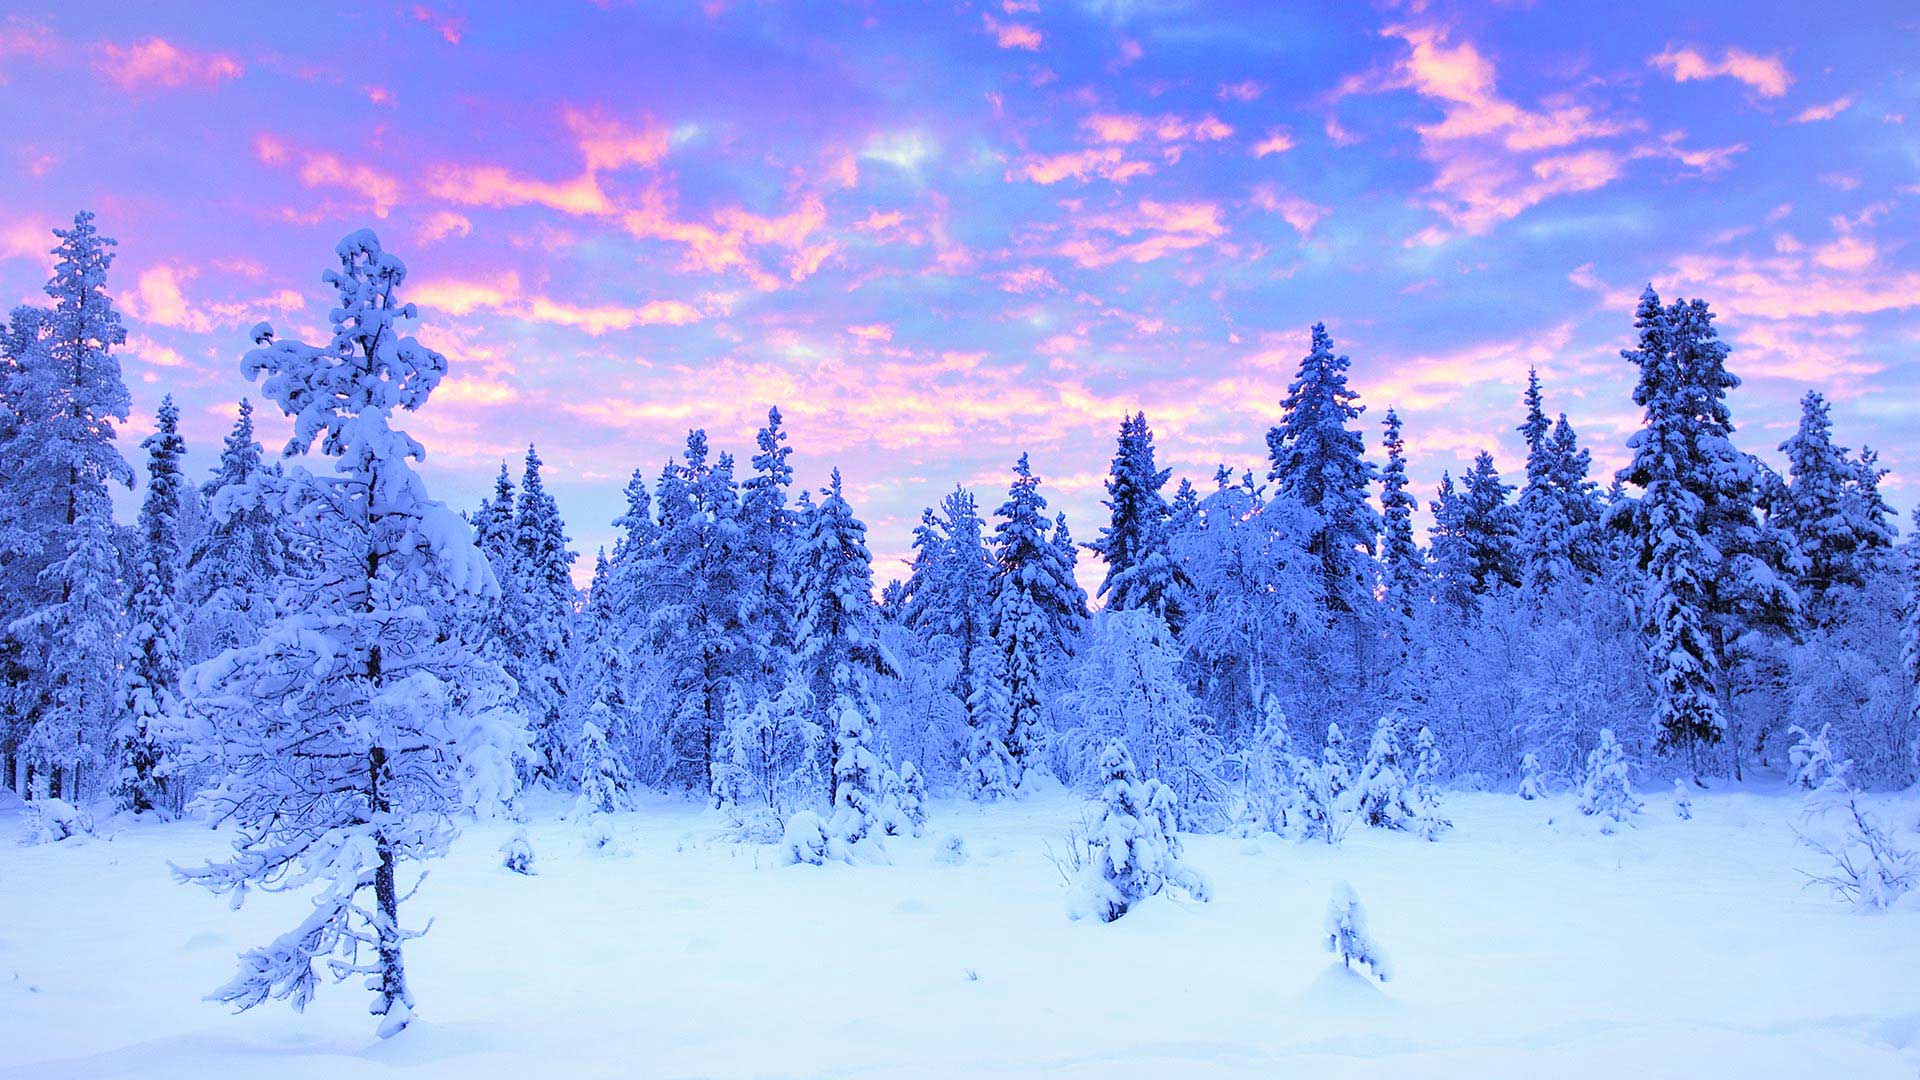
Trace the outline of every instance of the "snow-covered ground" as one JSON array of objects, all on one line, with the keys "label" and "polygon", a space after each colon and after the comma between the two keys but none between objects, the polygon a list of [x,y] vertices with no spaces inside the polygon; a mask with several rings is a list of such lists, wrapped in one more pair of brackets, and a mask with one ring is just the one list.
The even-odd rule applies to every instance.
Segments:
[{"label": "snow-covered ground", "polygon": [[[545,812],[529,825],[539,875],[521,878],[499,866],[508,824],[472,826],[404,910],[432,931],[407,949],[421,1020],[394,1041],[378,1042],[358,983],[326,985],[304,1016],[274,1002],[239,1017],[199,998],[231,975],[235,953],[292,925],[303,899],[256,895],[238,913],[202,890],[171,883],[167,861],[192,862],[222,850],[228,838],[191,824],[107,824],[97,838],[26,848],[18,803],[0,808],[0,1075],[53,1078],[141,1076],[770,1077],[1629,1077],[1914,1077],[1920,1069],[1920,904],[1865,916],[1802,883],[1814,857],[1792,841],[1798,802],[1772,786],[1696,796],[1694,821],[1676,820],[1667,793],[1652,795],[1636,827],[1602,837],[1564,795],[1543,803],[1496,795],[1452,795],[1446,808],[1457,827],[1435,843],[1356,828],[1341,848],[1269,838],[1189,837],[1187,860],[1211,876],[1218,896],[1207,905],[1156,897],[1113,925],[1068,921],[1060,880],[1047,857],[1082,804],[1065,793],[987,807],[936,800],[926,838],[889,841],[893,866],[777,866],[770,850],[718,842],[711,812],[665,799],[619,818],[623,854],[586,855],[578,826]],[[1396,969],[1384,988],[1330,969],[1320,929],[1332,885],[1351,881]],[[1873,800],[1912,847],[1920,805],[1912,796]],[[948,835],[962,836],[969,858],[954,866],[937,857]]]}]

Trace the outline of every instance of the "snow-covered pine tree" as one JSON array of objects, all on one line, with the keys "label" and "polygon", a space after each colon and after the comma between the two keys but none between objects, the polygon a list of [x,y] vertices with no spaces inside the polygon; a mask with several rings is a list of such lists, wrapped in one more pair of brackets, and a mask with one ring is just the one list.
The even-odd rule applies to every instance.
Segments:
[{"label": "snow-covered pine tree", "polygon": [[1506,495],[1513,489],[1503,482],[1490,453],[1481,450],[1463,480],[1460,512],[1451,524],[1466,549],[1470,587],[1474,595],[1483,595],[1497,587],[1520,585],[1522,565],[1519,549],[1519,527]]},{"label": "snow-covered pine tree", "polygon": [[541,761],[540,774],[554,780],[568,775],[567,755],[572,741],[564,723],[567,659],[571,651],[577,596],[570,569],[578,555],[567,547],[568,539],[555,502],[544,486],[541,461],[534,445],[529,444],[513,519],[514,559],[518,602],[512,610],[518,668],[508,667],[520,690],[520,705],[527,717]]},{"label": "snow-covered pine tree", "polygon": [[934,656],[950,658],[953,677],[951,692],[961,700],[967,728],[963,737],[960,787],[972,798],[996,798],[1012,790],[1005,745],[1009,721],[1002,661],[992,635],[991,610],[995,594],[994,563],[984,541],[984,526],[972,494],[958,487],[944,497],[939,507],[925,509],[915,535],[905,620]]},{"label": "snow-covered pine tree", "polygon": [[1610,729],[1601,728],[1597,745],[1589,754],[1577,804],[1582,814],[1611,819],[1601,827],[1603,832],[1612,832],[1614,825],[1641,811],[1641,804],[1632,791],[1628,768],[1623,749]]},{"label": "snow-covered pine tree", "polygon": [[1043,669],[1070,655],[1089,616],[1085,594],[1074,579],[1073,548],[1070,538],[1064,538],[1064,518],[1057,518],[1051,528],[1044,512],[1048,504],[1039,491],[1040,478],[1033,473],[1025,452],[1016,462],[1007,500],[998,508],[992,547],[999,580],[997,591],[1003,593],[1009,580],[1025,595],[1039,621]]},{"label": "snow-covered pine tree", "polygon": [[10,318],[5,352],[15,365],[9,381],[13,423],[0,454],[8,483],[0,507],[0,533],[9,549],[4,569],[10,602],[8,700],[20,732],[17,752],[31,773],[46,774],[48,793],[77,802],[85,791],[79,771],[96,766],[110,737],[125,600],[108,492],[111,484],[133,485],[133,473],[116,448],[114,424],[128,417],[129,398],[113,348],[125,343],[126,333],[105,287],[115,241],[99,235],[92,212],[80,212],[69,229],[56,229],[55,271],[45,288],[53,306],[17,309]]},{"label": "snow-covered pine tree", "polygon": [[1779,445],[1790,465],[1790,483],[1771,509],[1770,520],[1788,534],[1799,560],[1796,584],[1810,619],[1818,625],[1827,625],[1840,615],[1841,596],[1866,584],[1870,556],[1890,543],[1887,526],[1872,515],[1877,503],[1877,475],[1871,475],[1876,488],[1872,499],[1860,498],[1861,466],[1831,440],[1830,406],[1822,395],[1810,389],[1803,399],[1800,421],[1795,435]]},{"label": "snow-covered pine tree", "polygon": [[335,467],[330,477],[294,468],[284,477],[257,474],[253,482],[276,497],[313,552],[294,605],[252,644],[232,649],[190,671],[185,686],[191,710],[207,722],[226,769],[225,783],[208,795],[210,812],[238,828],[232,858],[178,874],[220,893],[320,887],[310,913],[277,941],[242,954],[239,973],[213,995],[244,1010],[275,996],[303,1008],[314,992],[322,959],[336,978],[366,975],[381,1035],[394,1035],[410,1021],[413,1005],[401,949],[410,932],[400,922],[399,864],[443,854],[455,833],[454,813],[511,783],[515,756],[529,752],[523,718],[500,708],[458,709],[458,685],[499,674],[457,646],[447,628],[457,596],[497,588],[463,520],[429,497],[410,461],[425,456],[422,445],[390,424],[395,409],[419,410],[447,371],[446,359],[401,331],[416,313],[398,298],[406,267],[364,229],[336,246],[340,266],[323,277],[339,293],[327,346],[275,341],[271,327],[260,323],[242,367],[293,420],[290,453],[306,452],[317,439]]},{"label": "snow-covered pine tree", "polygon": [[1426,592],[1424,558],[1415,538],[1413,516],[1419,501],[1407,490],[1409,483],[1401,419],[1391,407],[1386,413],[1384,443],[1388,461],[1380,473],[1382,484],[1382,575],[1387,606],[1399,623],[1396,631],[1400,636],[1400,663],[1407,663],[1408,639],[1417,604]]},{"label": "snow-covered pine tree", "polygon": [[1429,579],[1434,598],[1463,611],[1470,611],[1476,606],[1475,566],[1470,539],[1465,527],[1466,502],[1448,470],[1444,470],[1429,507],[1433,522],[1429,534],[1431,564]]},{"label": "snow-covered pine tree", "polygon": [[[799,608],[796,624],[796,669],[807,682],[821,727],[833,733],[830,800],[836,809],[878,803],[879,768],[871,746],[872,707],[869,680],[892,670],[878,641],[872,589],[871,557],[866,546],[866,529],[844,497],[841,475],[836,468],[819,504],[806,515],[796,555],[795,574]],[[842,787],[850,782],[865,787],[842,793]]]},{"label": "snow-covered pine tree", "polygon": [[1109,524],[1102,528],[1099,539],[1085,546],[1105,560],[1106,572],[1097,595],[1106,598],[1106,609],[1118,611],[1145,608],[1160,616],[1177,635],[1182,622],[1183,585],[1181,567],[1173,560],[1168,547],[1169,506],[1160,493],[1171,472],[1156,466],[1152,432],[1142,411],[1122,420],[1116,450],[1106,483]]},{"label": "snow-covered pine tree", "polygon": [[779,408],[769,408],[767,423],[756,432],[756,452],[751,462],[753,473],[742,485],[744,491],[740,509],[741,544],[749,569],[743,577],[742,592],[746,608],[743,620],[758,662],[762,694],[777,694],[793,644],[796,605],[791,556],[797,521],[786,500],[792,481],[792,469],[788,462],[791,453]]},{"label": "snow-covered pine tree", "polygon": [[170,395],[164,397],[157,413],[157,430],[141,444],[148,452],[148,488],[139,513],[136,563],[121,677],[121,707],[114,742],[117,776],[114,796],[121,807],[138,813],[160,809],[175,811],[184,803],[167,776],[174,733],[169,730],[170,718],[176,716],[183,615],[176,603],[176,573],[181,561],[179,530],[183,480],[180,461],[187,449],[178,429],[179,412]]},{"label": "snow-covered pine tree", "polygon": [[[1679,301],[1664,308],[1649,285],[1635,313],[1640,347],[1622,353],[1641,370],[1633,397],[1644,409],[1643,427],[1628,442],[1635,456],[1619,478],[1642,489],[1642,497],[1614,505],[1609,520],[1636,540],[1647,593],[1642,606],[1652,640],[1656,715],[1662,747],[1684,749],[1697,776],[1700,745],[1719,743],[1731,723],[1735,665],[1757,641],[1789,631],[1799,616],[1799,599],[1783,573],[1788,557],[1781,535],[1757,516],[1762,467],[1732,445],[1733,425],[1725,394],[1740,383],[1724,366],[1728,350],[1712,326],[1713,316],[1704,301]],[[1739,773],[1739,739],[1734,740],[1733,772]]]},{"label": "snow-covered pine tree", "polygon": [[1520,766],[1521,777],[1518,792],[1521,799],[1530,801],[1544,799],[1548,793],[1547,782],[1543,768],[1536,754],[1528,752],[1523,755]]},{"label": "snow-covered pine tree", "polygon": [[1007,719],[1005,742],[1009,786],[1016,788],[1024,785],[1029,770],[1040,766],[1045,751],[1047,734],[1044,720],[1042,658],[1045,631],[1032,596],[1013,579],[1004,579],[994,610]]},{"label": "snow-covered pine tree", "polygon": [[1443,762],[1437,742],[1430,728],[1423,725],[1415,737],[1414,748],[1416,761],[1409,791],[1410,801],[1416,815],[1415,828],[1430,841],[1452,824],[1440,814],[1441,797],[1439,783]]},{"label": "snow-covered pine tree", "polygon": [[251,481],[265,467],[263,449],[255,437],[252,403],[243,398],[210,479],[201,486],[210,521],[188,550],[178,586],[187,621],[180,655],[183,670],[237,645],[250,642],[275,615],[280,579],[289,569],[289,550],[274,509]]},{"label": "snow-covered pine tree", "polygon": [[1371,936],[1365,910],[1350,883],[1341,881],[1334,884],[1324,923],[1328,951],[1338,956],[1346,968],[1357,962],[1369,968],[1382,983],[1390,981],[1392,970],[1385,953]]},{"label": "snow-covered pine tree", "polygon": [[1557,584],[1572,579],[1575,571],[1572,554],[1574,524],[1570,519],[1568,502],[1560,486],[1562,470],[1558,457],[1560,449],[1552,422],[1546,417],[1538,371],[1530,366],[1524,400],[1527,415],[1518,429],[1527,443],[1526,478],[1514,506],[1516,522],[1516,548],[1522,560],[1520,575],[1537,601]]},{"label": "snow-covered pine tree", "polygon": [[1304,825],[1299,804],[1302,797],[1289,724],[1276,696],[1268,695],[1263,706],[1261,722],[1234,756],[1241,776],[1241,804],[1236,823],[1244,833],[1264,832],[1283,835]]},{"label": "snow-covered pine tree", "polygon": [[1307,543],[1323,570],[1323,597],[1334,611],[1362,611],[1371,604],[1374,588],[1373,553],[1381,524],[1369,493],[1375,470],[1365,458],[1363,434],[1347,426],[1365,411],[1346,382],[1350,359],[1334,354],[1331,339],[1322,323],[1312,326],[1310,351],[1302,361],[1282,405],[1283,417],[1267,434],[1270,463],[1268,479],[1277,482],[1279,492],[1318,516],[1320,523]]},{"label": "snow-covered pine tree", "polygon": [[1378,721],[1354,787],[1360,819],[1370,827],[1408,829],[1419,814],[1409,791],[1409,769],[1402,750],[1399,729],[1404,719],[1396,714],[1388,713]]},{"label": "snow-covered pine tree", "polygon": [[590,719],[583,723],[575,748],[578,789],[577,812],[583,814],[607,814],[628,809],[633,781],[627,768],[610,747],[605,733],[599,724]]},{"label": "snow-covered pine tree", "polygon": [[1086,858],[1069,885],[1069,917],[1113,922],[1146,898],[1162,891],[1169,884],[1179,885],[1200,900],[1207,900],[1210,890],[1204,878],[1181,863],[1182,846],[1173,827],[1175,795],[1157,781],[1141,779],[1123,742],[1113,739],[1102,754],[1099,767],[1100,787],[1086,840]]}]

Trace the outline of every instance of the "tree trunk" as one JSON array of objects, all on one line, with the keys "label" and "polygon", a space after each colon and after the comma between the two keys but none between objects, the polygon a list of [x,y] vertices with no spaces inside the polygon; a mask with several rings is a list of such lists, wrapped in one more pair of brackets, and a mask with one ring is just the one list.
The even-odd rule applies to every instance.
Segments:
[{"label": "tree trunk", "polygon": [[380,783],[387,759],[385,748],[374,746],[369,753],[370,808],[377,821],[383,821],[374,834],[378,861],[374,881],[377,910],[376,931],[379,972],[374,979],[376,998],[370,1012],[385,1018],[378,1031],[381,1038],[390,1037],[405,1028],[411,1019],[412,998],[406,984],[398,910],[394,852],[384,830],[384,818],[392,808]]}]

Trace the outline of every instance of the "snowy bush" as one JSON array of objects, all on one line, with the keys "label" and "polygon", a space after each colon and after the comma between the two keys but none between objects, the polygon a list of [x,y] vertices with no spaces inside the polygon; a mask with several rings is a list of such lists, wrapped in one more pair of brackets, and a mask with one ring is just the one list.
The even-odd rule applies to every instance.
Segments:
[{"label": "snowy bush", "polygon": [[780,845],[781,854],[787,864],[823,865],[828,859],[831,846],[826,828],[818,814],[811,810],[802,810],[796,812],[788,819]]},{"label": "snowy bush", "polygon": [[1836,896],[1867,910],[1883,910],[1920,884],[1920,860],[1912,850],[1899,846],[1880,823],[1860,807],[1857,797],[1848,794],[1844,802],[1828,809],[1845,808],[1844,820],[1839,834],[1821,838],[1802,831],[1800,841],[1829,860],[1833,867],[1821,874],[1808,874],[1809,883],[1827,886]]},{"label": "snowy bush", "polygon": [[1100,760],[1103,782],[1086,839],[1085,861],[1073,876],[1068,903],[1069,916],[1111,922],[1125,915],[1132,907],[1172,883],[1181,887],[1200,900],[1207,900],[1211,890],[1203,877],[1181,863],[1182,848],[1175,829],[1176,795],[1159,781],[1139,779],[1131,756],[1122,742],[1112,741]]},{"label": "snowy bush", "polygon": [[78,835],[90,834],[94,828],[91,815],[62,799],[42,796],[25,803],[27,822],[25,842],[32,845],[56,843]]},{"label": "snowy bush", "polygon": [[1304,758],[1295,758],[1293,765],[1297,793],[1296,805],[1301,823],[1301,838],[1325,840],[1328,844],[1338,844],[1357,815],[1357,795],[1351,779],[1351,770],[1345,755],[1344,738],[1337,723],[1331,723],[1318,765]]},{"label": "snowy bush", "polygon": [[1578,806],[1582,814],[1606,819],[1602,825],[1602,832],[1612,832],[1615,826],[1641,810],[1641,804],[1632,791],[1624,752],[1610,729],[1602,728],[1599,734],[1599,744],[1588,754],[1586,771],[1579,793]]},{"label": "snowy bush", "polygon": [[583,846],[588,854],[614,858],[627,853],[616,828],[614,818],[609,814],[601,812],[591,812],[581,822],[581,834]]},{"label": "snowy bush", "polygon": [[1371,936],[1365,911],[1350,883],[1341,881],[1335,883],[1325,917],[1326,942],[1328,951],[1339,956],[1344,966],[1350,967],[1356,962],[1368,967],[1382,983],[1391,979],[1391,968],[1384,952]]},{"label": "snowy bush", "polygon": [[1538,757],[1533,753],[1529,752],[1523,755],[1520,768],[1521,776],[1518,792],[1521,799],[1531,801],[1546,798],[1548,794],[1547,781]]},{"label": "snowy bush", "polygon": [[534,852],[529,838],[525,829],[518,829],[508,840],[503,843],[499,849],[503,857],[502,865],[508,870],[523,875],[530,876],[534,874]]},{"label": "snowy bush", "polygon": [[959,835],[950,833],[942,838],[935,855],[935,860],[945,865],[962,866],[969,861],[969,855],[963,838]]}]

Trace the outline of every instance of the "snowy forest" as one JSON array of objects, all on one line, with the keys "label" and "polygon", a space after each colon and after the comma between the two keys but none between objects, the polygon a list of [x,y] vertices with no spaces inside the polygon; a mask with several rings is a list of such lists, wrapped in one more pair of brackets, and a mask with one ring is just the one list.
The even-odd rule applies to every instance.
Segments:
[{"label": "snowy forest", "polygon": [[[1638,370],[1632,401],[1645,417],[1618,475],[1597,475],[1572,417],[1536,372],[1512,387],[1512,421],[1528,447],[1523,475],[1502,475],[1489,452],[1430,492],[1411,488],[1408,465],[1422,450],[1388,402],[1368,401],[1326,326],[1301,330],[1298,369],[1266,432],[1267,457],[1177,479],[1157,463],[1151,400],[1117,421],[1102,519],[1072,522],[1049,508],[1045,460],[1008,461],[1005,489],[928,491],[909,567],[876,566],[838,471],[816,486],[796,480],[778,401],[751,446],[717,446],[695,427],[677,459],[633,464],[611,550],[575,552],[533,444],[477,507],[436,502],[414,467],[432,451],[402,430],[459,360],[419,344],[404,262],[365,230],[314,256],[331,302],[331,339],[292,341],[263,321],[233,352],[248,387],[211,475],[185,475],[177,409],[160,399],[155,431],[129,431],[111,238],[87,212],[56,233],[46,302],[12,311],[0,346],[0,777],[50,840],[134,816],[216,825],[228,852],[176,873],[221,895],[291,888],[314,905],[279,937],[248,948],[218,998],[243,1008],[276,997],[305,1005],[326,976],[365,976],[384,1034],[413,1016],[402,945],[420,932],[401,912],[425,862],[446,853],[465,822],[527,820],[528,806],[560,804],[596,846],[619,846],[623,816],[670,798],[705,807],[726,837],[800,863],[883,861],[887,838],[923,836],[933,802],[1008,803],[1064,788],[1096,809],[1059,857],[1074,915],[1109,922],[1165,887],[1203,901],[1216,889],[1182,857],[1182,837],[1267,836],[1326,846],[1373,827],[1440,841],[1460,793],[1576,794],[1581,812],[1619,822],[1640,811],[1638,792],[1700,793],[1760,775],[1830,793],[1903,790],[1920,778],[1920,551],[1881,495],[1877,454],[1834,429],[1820,387],[1808,388],[1779,472],[1744,441],[1729,402],[1739,371],[1706,299],[1663,299],[1651,285],[1619,319],[1620,363]],[[1378,959],[1351,888],[1329,913],[1329,940],[1346,963]],[[1914,874],[1858,806],[1847,843],[1880,859],[1889,902]],[[293,424],[286,446],[262,447],[255,410],[276,410]],[[137,519],[114,520],[114,490],[135,492]],[[1075,582],[1082,559],[1103,569],[1093,596]],[[535,858],[523,832],[508,843],[507,863]]]}]

